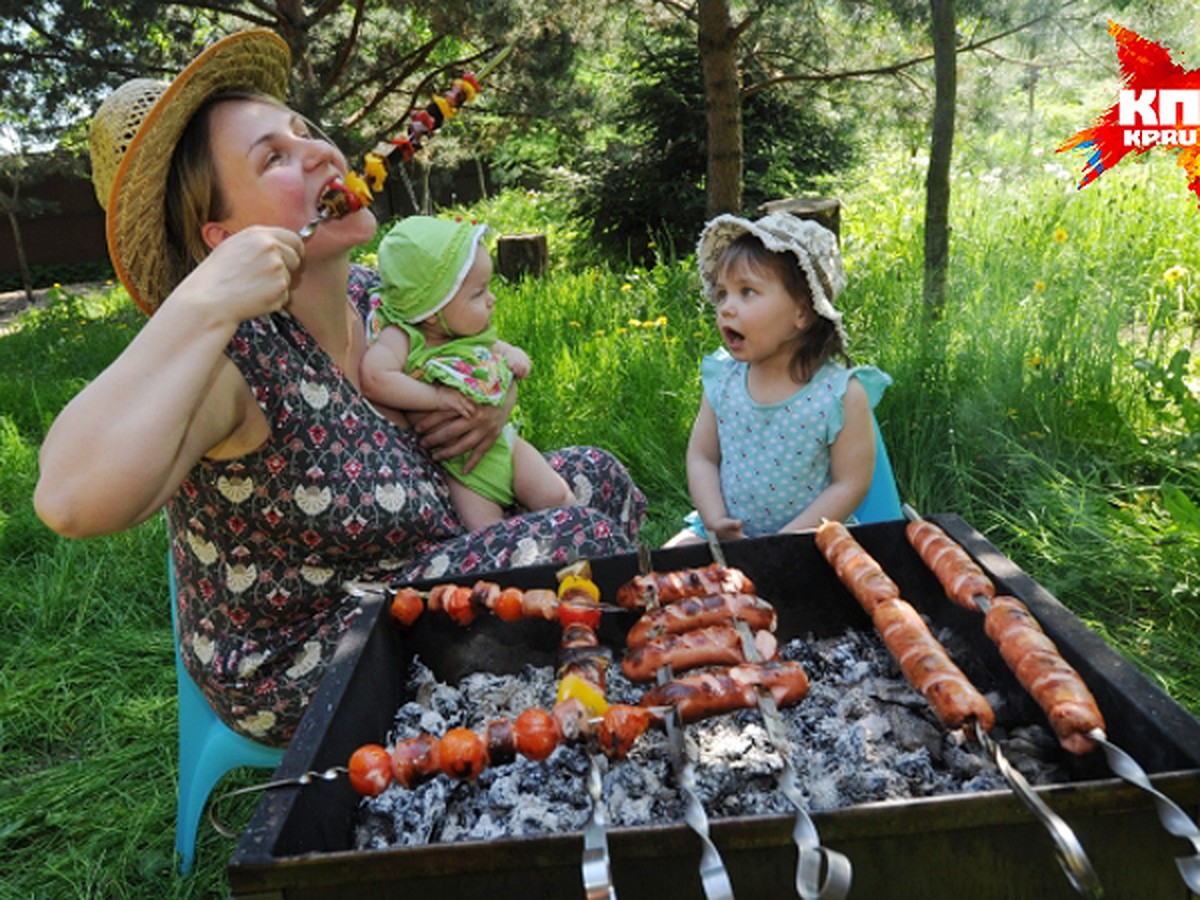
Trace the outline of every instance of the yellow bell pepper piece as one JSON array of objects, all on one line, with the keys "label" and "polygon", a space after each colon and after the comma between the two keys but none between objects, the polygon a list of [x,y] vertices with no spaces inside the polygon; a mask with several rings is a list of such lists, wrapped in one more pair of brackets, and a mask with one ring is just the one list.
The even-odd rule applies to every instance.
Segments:
[{"label": "yellow bell pepper piece", "polygon": [[557,596],[562,599],[568,591],[578,590],[586,593],[595,603],[600,601],[600,591],[597,585],[589,579],[569,574],[560,581],[557,591]]},{"label": "yellow bell pepper piece", "polygon": [[558,703],[571,699],[578,699],[589,712],[592,717],[603,716],[608,708],[608,703],[602,691],[593,683],[574,673],[569,673],[560,680],[557,696]]}]

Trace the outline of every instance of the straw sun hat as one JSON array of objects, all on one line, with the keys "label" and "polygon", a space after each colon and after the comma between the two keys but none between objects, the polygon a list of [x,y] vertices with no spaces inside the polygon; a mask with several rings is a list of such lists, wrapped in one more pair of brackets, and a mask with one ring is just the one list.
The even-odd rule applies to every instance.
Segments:
[{"label": "straw sun hat", "polygon": [[772,213],[753,221],[729,214],[717,216],[706,225],[698,244],[697,255],[703,289],[706,296],[713,301],[722,257],[726,249],[743,234],[750,233],[759,239],[767,250],[777,253],[792,253],[807,278],[815,312],[833,323],[845,344],[847,340],[841,314],[834,306],[834,301],[846,285],[847,280],[836,237],[831,231],[816,222],[785,213]]},{"label": "straw sun hat", "polygon": [[93,183],[101,206],[105,209],[108,249],[117,275],[141,310],[151,315],[175,285],[175,269],[170,265],[165,212],[166,183],[174,148],[196,111],[214,94],[234,90],[254,91],[286,100],[291,57],[287,44],[276,33],[262,29],[238,32],[206,48],[171,83],[139,78],[125,83],[106,98],[94,116],[90,136]]}]

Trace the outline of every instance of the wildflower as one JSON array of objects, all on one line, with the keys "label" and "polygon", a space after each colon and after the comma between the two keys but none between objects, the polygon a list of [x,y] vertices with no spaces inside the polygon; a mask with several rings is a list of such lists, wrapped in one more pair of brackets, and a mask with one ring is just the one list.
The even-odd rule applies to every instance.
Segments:
[{"label": "wildflower", "polygon": [[664,315],[659,315],[655,321],[655,324],[659,327],[665,327],[668,323],[668,318]]},{"label": "wildflower", "polygon": [[1042,280],[1038,279],[1034,284],[1034,288],[1035,292],[1044,292],[1046,288],[1046,283]]},{"label": "wildflower", "polygon": [[627,326],[634,329],[638,328],[642,326],[642,322],[635,318],[630,318],[627,322]]},{"label": "wildflower", "polygon": [[1035,369],[1040,367],[1043,361],[1040,353],[1034,353],[1028,358],[1027,362],[1030,367]]},{"label": "wildflower", "polygon": [[623,335],[628,333],[628,329],[624,327],[619,327],[616,332],[618,334]]},{"label": "wildflower", "polygon": [[1061,244],[1067,240],[1068,234],[1064,228],[1060,227],[1053,232],[1052,237],[1055,243]]},{"label": "wildflower", "polygon": [[568,323],[569,326],[576,329],[580,329],[582,326],[580,322],[573,320],[569,320]]},{"label": "wildflower", "polygon": [[630,282],[626,282],[621,285],[620,290],[623,293],[630,293],[632,290],[632,285]]},{"label": "wildflower", "polygon": [[1175,265],[1165,271],[1163,275],[1164,281],[1169,285],[1173,284],[1180,279],[1188,277],[1189,273],[1188,269],[1181,265]]}]

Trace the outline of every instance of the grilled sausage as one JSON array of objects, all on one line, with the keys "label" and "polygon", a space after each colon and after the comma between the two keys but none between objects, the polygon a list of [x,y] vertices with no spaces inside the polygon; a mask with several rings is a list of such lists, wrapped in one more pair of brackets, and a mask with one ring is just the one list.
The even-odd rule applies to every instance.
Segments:
[{"label": "grilled sausage", "polygon": [[[674,670],[683,670],[712,665],[732,665],[746,662],[740,635],[732,626],[709,626],[709,627],[681,633],[660,636],[627,653],[622,661],[622,672],[632,681],[648,681],[654,678],[657,671],[665,665],[671,665]],[[779,646],[772,632],[763,630],[754,633],[754,641],[763,660],[774,659]]]},{"label": "grilled sausage", "polygon": [[664,604],[675,602],[686,597],[734,593],[753,594],[755,589],[751,580],[740,570],[713,563],[706,567],[637,576],[617,590],[616,601],[622,607],[628,609],[641,609],[654,604],[651,600]]},{"label": "grilled sausage", "polygon": [[873,622],[910,685],[929,702],[941,722],[948,728],[959,728],[972,718],[977,719],[985,731],[990,731],[995,721],[994,713],[989,704],[955,664],[912,606],[900,597],[879,601],[872,613]]},{"label": "grilled sausage", "polygon": [[815,531],[815,544],[842,582],[869,615],[880,601],[900,597],[899,588],[874,558],[870,556],[854,538],[847,527],[839,522],[826,520]]},{"label": "grilled sausage", "polygon": [[1077,672],[1063,659],[1056,646],[1023,603],[1014,597],[997,596],[992,599],[985,621],[985,631],[997,646],[1006,663],[1026,690],[1043,709],[1061,745],[1070,752],[1082,755],[1094,748],[1094,742],[1085,735],[1093,729],[1105,730],[1105,722],[1093,696]]},{"label": "grilled sausage", "polygon": [[512,762],[515,758],[517,751],[516,738],[512,722],[506,718],[489,720],[485,726],[484,737],[489,765],[502,765]]},{"label": "grilled sausage", "polygon": [[941,584],[948,598],[958,605],[975,612],[982,612],[976,598],[992,599],[996,591],[992,582],[966,551],[937,525],[926,520],[909,522],[906,528],[906,535],[910,543]]},{"label": "grilled sausage", "polygon": [[757,703],[757,691],[759,687],[767,689],[779,707],[795,704],[807,694],[809,684],[804,668],[797,662],[774,661],[737,665],[725,669],[685,676],[647,690],[640,701],[643,706],[676,706],[685,723],[745,708],[753,708]]},{"label": "grilled sausage", "polygon": [[440,739],[428,734],[423,734],[398,742],[392,750],[393,770],[396,781],[406,788],[411,788],[428,780],[441,772],[440,749]]},{"label": "grilled sausage", "polygon": [[774,607],[763,599],[752,594],[725,594],[685,598],[675,603],[649,610],[635,623],[626,636],[626,646],[632,650],[642,646],[650,639],[663,634],[679,633],[719,624],[729,624],[736,619],[745,620],[752,630],[776,630],[777,617]]}]

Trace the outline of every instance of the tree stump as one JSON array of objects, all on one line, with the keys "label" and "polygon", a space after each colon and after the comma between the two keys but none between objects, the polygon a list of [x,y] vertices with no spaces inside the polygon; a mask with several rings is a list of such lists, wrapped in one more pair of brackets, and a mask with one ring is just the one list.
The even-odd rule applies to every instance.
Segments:
[{"label": "tree stump", "polygon": [[840,201],[835,198],[809,197],[798,197],[765,202],[758,207],[759,216],[774,213],[789,213],[803,219],[812,219],[830,230],[840,241]]},{"label": "tree stump", "polygon": [[547,271],[549,262],[546,234],[534,233],[527,234],[501,235],[497,243],[496,272],[510,280],[515,280],[524,275],[541,276]]}]

